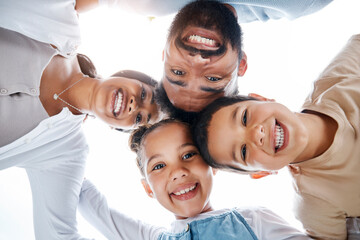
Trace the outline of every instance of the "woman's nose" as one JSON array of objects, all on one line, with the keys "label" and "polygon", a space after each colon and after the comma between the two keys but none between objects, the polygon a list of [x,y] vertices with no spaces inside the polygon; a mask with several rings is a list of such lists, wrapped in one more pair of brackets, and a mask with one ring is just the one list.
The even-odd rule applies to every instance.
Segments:
[{"label": "woman's nose", "polygon": [[136,100],[134,96],[133,96],[129,99],[128,106],[128,113],[131,113],[137,110],[138,106],[137,105]]}]

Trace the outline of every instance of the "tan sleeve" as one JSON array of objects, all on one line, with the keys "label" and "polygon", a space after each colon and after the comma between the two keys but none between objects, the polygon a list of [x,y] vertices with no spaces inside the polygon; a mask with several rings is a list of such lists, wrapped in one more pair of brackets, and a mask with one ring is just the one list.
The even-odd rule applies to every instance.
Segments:
[{"label": "tan sleeve", "polygon": [[346,225],[346,218],[344,213],[328,202],[310,195],[304,195],[300,196],[298,195],[295,199],[295,214],[297,218],[301,221],[305,230],[307,234],[316,239],[330,239],[339,240],[346,239],[347,234]]},{"label": "tan sleeve", "polygon": [[331,77],[355,75],[360,76],[360,34],[352,36],[344,47],[340,52],[331,62],[321,75],[320,78]]}]

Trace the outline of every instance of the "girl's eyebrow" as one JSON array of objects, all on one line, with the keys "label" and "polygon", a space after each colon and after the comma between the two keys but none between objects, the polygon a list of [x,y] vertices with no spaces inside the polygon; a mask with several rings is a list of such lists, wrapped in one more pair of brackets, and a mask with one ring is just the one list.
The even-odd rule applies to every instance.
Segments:
[{"label": "girl's eyebrow", "polygon": [[185,143],[178,147],[178,149],[179,149],[189,146],[194,146],[195,148],[195,144],[191,143]]},{"label": "girl's eyebrow", "polygon": [[156,158],[160,157],[163,155],[161,154],[156,154],[152,156],[151,156],[148,161],[147,164],[148,166],[150,162]]}]

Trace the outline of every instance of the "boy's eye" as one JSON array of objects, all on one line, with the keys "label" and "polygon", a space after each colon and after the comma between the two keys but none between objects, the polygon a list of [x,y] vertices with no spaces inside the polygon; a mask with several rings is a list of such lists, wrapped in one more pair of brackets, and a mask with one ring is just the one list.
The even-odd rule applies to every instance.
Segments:
[{"label": "boy's eye", "polygon": [[210,77],[206,77],[208,80],[214,82],[222,80],[221,79],[221,78],[209,76]]},{"label": "boy's eye", "polygon": [[142,116],[139,112],[136,117],[135,122],[136,125],[142,122]]},{"label": "boy's eye", "polygon": [[186,154],[182,157],[182,160],[186,160],[191,158],[192,157],[198,153],[195,152],[191,152]]},{"label": "boy's eye", "polygon": [[245,126],[247,126],[247,109],[245,109],[243,113],[242,120],[242,124]]},{"label": "boy's eye", "polygon": [[246,145],[247,144],[245,144],[241,146],[241,157],[245,162],[247,150]]},{"label": "boy's eye", "polygon": [[162,164],[158,164],[154,166],[152,170],[158,170],[166,166],[164,165],[166,164],[160,163]]},{"label": "boy's eye", "polygon": [[171,70],[175,75],[179,75],[180,76],[185,74],[185,72],[180,70],[173,69]]},{"label": "boy's eye", "polygon": [[146,92],[145,88],[142,88],[141,95],[141,100],[144,100],[146,97]]}]

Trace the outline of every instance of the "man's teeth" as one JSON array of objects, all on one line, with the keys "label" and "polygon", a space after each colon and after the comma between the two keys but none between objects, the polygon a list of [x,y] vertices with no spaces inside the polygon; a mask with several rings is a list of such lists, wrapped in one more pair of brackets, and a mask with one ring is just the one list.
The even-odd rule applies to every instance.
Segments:
[{"label": "man's teeth", "polygon": [[190,191],[194,190],[196,186],[195,184],[194,186],[193,186],[189,188],[184,189],[178,192],[173,193],[178,196],[189,192]]},{"label": "man's teeth", "polygon": [[123,98],[123,96],[121,92],[119,90],[118,93],[117,93],[114,105],[114,110],[115,114],[118,114],[120,110],[122,104]]},{"label": "man's teeth", "polygon": [[275,146],[277,150],[278,149],[282,147],[284,143],[284,131],[282,127],[280,125],[276,124],[276,142]]},{"label": "man's teeth", "polygon": [[214,40],[203,37],[196,35],[191,35],[188,39],[193,42],[196,42],[206,44],[210,46],[211,46],[215,47],[216,45],[216,41]]}]

